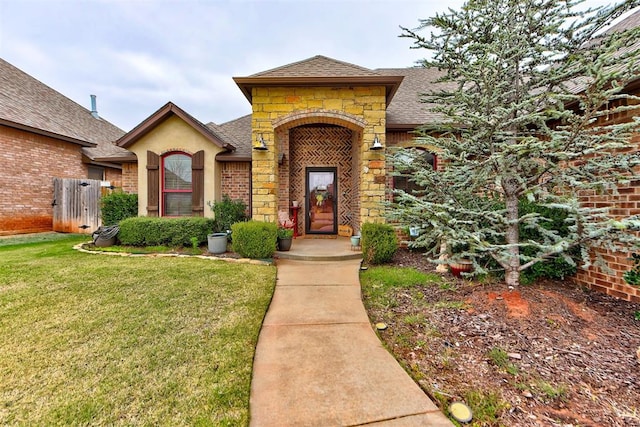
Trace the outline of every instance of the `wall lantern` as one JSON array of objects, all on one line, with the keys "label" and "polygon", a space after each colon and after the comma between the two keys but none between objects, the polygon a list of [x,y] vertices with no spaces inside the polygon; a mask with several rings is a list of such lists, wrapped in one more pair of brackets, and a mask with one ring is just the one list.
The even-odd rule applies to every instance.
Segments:
[{"label": "wall lantern", "polygon": [[264,151],[268,150],[268,148],[261,134],[258,140],[257,145],[254,146],[253,149],[259,151]]},{"label": "wall lantern", "polygon": [[377,151],[377,150],[381,150],[383,147],[383,145],[381,144],[379,139],[377,135],[375,135],[373,143],[370,148],[370,150]]}]

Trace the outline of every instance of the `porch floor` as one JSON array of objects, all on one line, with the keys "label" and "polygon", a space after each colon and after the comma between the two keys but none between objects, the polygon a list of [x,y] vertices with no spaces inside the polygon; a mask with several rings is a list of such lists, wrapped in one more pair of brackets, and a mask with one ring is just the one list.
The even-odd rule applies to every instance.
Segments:
[{"label": "porch floor", "polygon": [[282,259],[300,260],[309,261],[334,261],[356,259],[362,259],[361,247],[352,248],[349,237],[323,238],[316,238],[303,236],[299,236],[293,240],[290,251],[277,251],[275,257]]}]

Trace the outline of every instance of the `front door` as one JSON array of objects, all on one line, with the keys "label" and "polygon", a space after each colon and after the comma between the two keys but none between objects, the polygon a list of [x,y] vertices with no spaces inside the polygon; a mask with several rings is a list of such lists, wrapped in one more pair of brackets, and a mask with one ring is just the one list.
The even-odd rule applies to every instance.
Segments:
[{"label": "front door", "polygon": [[307,234],[337,234],[337,180],[336,178],[337,168],[320,168],[310,167],[306,169],[306,202],[307,200],[306,213],[305,230]]}]

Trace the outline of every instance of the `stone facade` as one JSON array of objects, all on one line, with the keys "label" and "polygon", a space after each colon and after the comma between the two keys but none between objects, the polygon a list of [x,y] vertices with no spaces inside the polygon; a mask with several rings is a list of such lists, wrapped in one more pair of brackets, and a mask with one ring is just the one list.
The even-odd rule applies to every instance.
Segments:
[{"label": "stone facade", "polygon": [[[365,222],[384,222],[383,214],[380,203],[384,200],[386,183],[384,150],[376,151],[368,150],[376,137],[385,145],[386,109],[386,95],[384,86],[367,86],[363,87],[260,87],[252,88],[252,137],[255,142],[262,136],[267,146],[267,151],[254,151],[252,159],[252,215],[254,220],[272,222],[277,220],[278,209],[289,205],[290,193],[281,190],[280,180],[287,179],[289,173],[280,174],[280,168],[288,166],[279,160],[282,153],[285,158],[290,157],[289,136],[291,130],[299,126],[320,124],[339,126],[351,131],[352,164],[359,195],[355,204],[357,211],[355,221],[357,226]],[[322,141],[318,141],[318,149],[322,150]],[[310,164],[295,167],[314,166]]]}]

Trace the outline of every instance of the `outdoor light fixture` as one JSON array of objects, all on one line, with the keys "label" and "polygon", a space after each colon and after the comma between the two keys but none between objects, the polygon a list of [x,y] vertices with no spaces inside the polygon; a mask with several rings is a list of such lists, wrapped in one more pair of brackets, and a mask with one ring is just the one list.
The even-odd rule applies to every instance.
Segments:
[{"label": "outdoor light fixture", "polygon": [[261,134],[258,140],[258,144],[253,147],[254,150],[260,151],[264,151],[268,150],[268,148]]},{"label": "outdoor light fixture", "polygon": [[370,148],[370,150],[375,150],[373,151],[381,150],[383,147],[383,145],[381,144],[377,135],[375,135],[373,143]]}]

